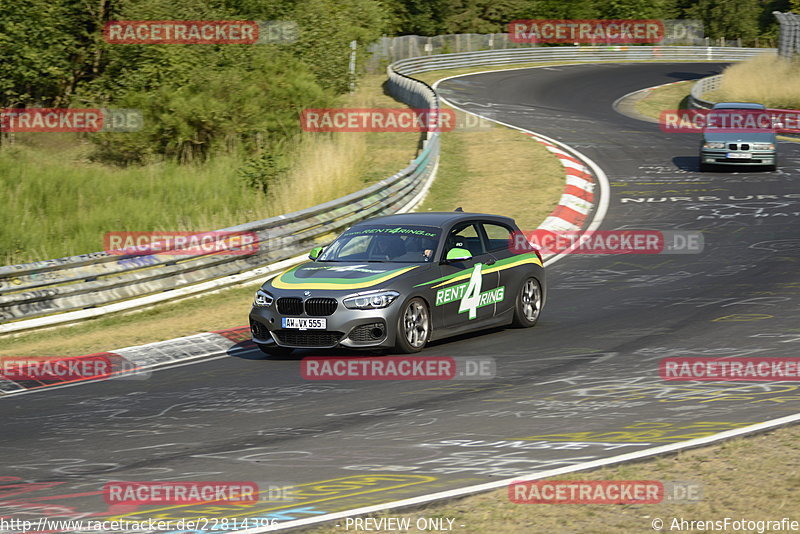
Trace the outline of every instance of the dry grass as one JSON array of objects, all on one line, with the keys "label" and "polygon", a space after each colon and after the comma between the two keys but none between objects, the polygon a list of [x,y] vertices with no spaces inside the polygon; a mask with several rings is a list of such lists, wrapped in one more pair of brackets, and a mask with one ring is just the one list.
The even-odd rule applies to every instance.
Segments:
[{"label": "dry grass", "polygon": [[[405,167],[418,153],[420,133],[376,132],[318,133],[306,132],[302,137],[297,152],[296,163],[289,172],[287,178],[276,188],[269,202],[271,214],[281,214],[312,206],[360,189],[366,184],[387,178]],[[400,108],[408,107],[383,93],[384,75],[369,75],[360,80],[356,93],[343,97],[340,107],[355,108]]]},{"label": "dry grass", "polygon": [[[557,204],[564,185],[564,170],[558,160],[541,145],[519,131],[496,125],[485,130],[445,132],[442,136],[442,148],[445,154],[442,159],[437,178],[432,187],[429,195],[418,211],[450,211],[460,206],[466,211],[502,214],[514,217],[521,228],[532,229],[539,225]],[[451,154],[462,154],[453,158]]]},{"label": "dry grass", "polygon": [[687,105],[688,96],[695,81],[683,81],[654,89],[650,91],[636,102],[634,107],[635,111],[641,114],[655,119],[659,118],[661,111],[666,110],[685,109]]},{"label": "dry grass", "polygon": [[[798,502],[800,484],[800,426],[792,426],[767,433],[683,452],[674,455],[587,472],[579,472],[554,478],[560,480],[640,480],[679,481],[699,483],[702,495],[700,502],[666,502],[644,505],[528,504],[514,504],[509,501],[507,488],[405,513],[382,513],[374,517],[410,517],[413,523],[420,517],[454,518],[455,531],[464,534],[515,534],[540,532],[592,534],[654,532],[653,520],[658,518],[664,521],[663,532],[710,532],[714,530],[670,528],[674,518],[689,520],[722,520],[726,517],[736,520],[779,520],[785,517],[798,521]],[[312,530],[313,534],[341,534],[346,529],[332,525]],[[352,528],[346,532],[358,534],[364,531]],[[738,532],[759,532],[756,528]],[[719,528],[715,531],[734,532],[730,528],[723,530]],[[783,532],[771,529],[766,532]]]},{"label": "dry grass", "polygon": [[[270,197],[270,211],[275,214],[287,213],[319,204],[357,190],[362,187],[361,175],[367,164],[366,156],[368,152],[367,140],[364,135],[348,133],[308,134],[301,138],[297,158],[298,164],[291,168],[285,180],[273,189],[275,195]],[[410,152],[414,147],[405,147]]]},{"label": "dry grass", "polygon": [[800,109],[800,60],[790,61],[768,53],[731,66],[725,69],[720,89],[707,94],[709,99],[715,101],[738,101],[762,103],[768,107],[788,109]]},{"label": "dry grass", "polygon": [[[268,195],[247,185],[236,172],[245,162],[245,157],[239,153],[219,154],[207,161],[184,165],[169,161],[125,168],[118,168],[90,161],[91,143],[76,134],[40,133],[14,134],[15,144],[3,146],[0,152],[0,203],[6,208],[0,211],[0,264],[11,264],[99,251],[103,248],[102,236],[108,231],[206,231],[262,219],[312,206],[361,189],[364,185],[390,176],[406,166],[418,151],[419,133],[304,133],[297,144],[290,145],[292,166],[285,178],[271,188]],[[406,107],[382,93],[383,76],[370,76],[363,79],[357,92],[342,98],[339,105],[343,107]]]}]

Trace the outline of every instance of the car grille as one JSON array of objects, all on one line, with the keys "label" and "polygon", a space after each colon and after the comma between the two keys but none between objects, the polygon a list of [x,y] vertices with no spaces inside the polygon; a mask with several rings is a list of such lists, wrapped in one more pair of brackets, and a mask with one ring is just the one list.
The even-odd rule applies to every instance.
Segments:
[{"label": "car grille", "polygon": [[277,330],[274,333],[280,343],[284,345],[288,345],[298,347],[313,347],[320,348],[331,347],[337,344],[343,336],[343,332],[327,331],[305,331]]},{"label": "car grille", "polygon": [[728,149],[731,150],[741,150],[746,151],[750,150],[750,144],[748,143],[743,143],[739,144],[735,143],[729,143],[728,145]]},{"label": "car grille", "polygon": [[277,300],[277,308],[279,313],[283,315],[299,315],[303,313],[303,304],[302,299],[295,297],[282,297]]},{"label": "car grille", "polygon": [[251,319],[250,322],[250,327],[253,337],[263,340],[267,340],[272,339],[266,326],[258,322]]},{"label": "car grille", "polygon": [[304,301],[298,297],[282,297],[277,300],[277,308],[279,313],[283,315],[299,315],[305,313],[310,316],[328,316],[333,314],[336,310],[338,306],[338,301],[333,298],[309,298]]},{"label": "car grille", "polygon": [[[373,342],[385,337],[385,328],[384,323],[379,322],[377,323],[370,323],[357,326],[353,328],[348,336],[349,339],[355,342]],[[374,337],[373,330],[377,329],[381,331],[380,335]]]},{"label": "car grille", "polygon": [[338,304],[337,300],[333,298],[310,298],[305,301],[305,310],[307,315],[312,316],[327,316],[331,315],[336,311]]}]

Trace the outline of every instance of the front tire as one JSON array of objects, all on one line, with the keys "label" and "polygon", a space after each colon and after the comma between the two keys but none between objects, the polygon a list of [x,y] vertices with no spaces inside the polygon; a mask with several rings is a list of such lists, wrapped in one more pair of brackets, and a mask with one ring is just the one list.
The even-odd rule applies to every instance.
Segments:
[{"label": "front tire", "polygon": [[420,352],[425,346],[430,336],[431,326],[430,314],[427,305],[421,298],[416,297],[407,302],[399,315],[396,332],[396,343],[395,347],[398,352],[407,354]]},{"label": "front tire", "polygon": [[516,296],[513,320],[512,321],[513,326],[526,328],[533,327],[538,321],[541,312],[543,299],[541,286],[536,278],[529,277],[521,284]]}]

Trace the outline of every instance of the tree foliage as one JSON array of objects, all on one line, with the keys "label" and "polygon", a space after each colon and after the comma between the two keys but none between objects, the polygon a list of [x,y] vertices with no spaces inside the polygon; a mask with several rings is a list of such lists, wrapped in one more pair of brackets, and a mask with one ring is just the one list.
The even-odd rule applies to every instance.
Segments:
[{"label": "tree foliage", "polygon": [[[28,0],[17,5],[1,4],[0,16],[0,107],[63,106],[137,108],[144,114],[144,129],[138,132],[92,135],[99,148],[95,158],[127,166],[163,156],[184,161],[203,159],[220,150],[241,149],[258,155],[270,144],[282,143],[297,134],[299,110],[333,104],[336,94],[346,91],[352,78],[348,70],[351,40],[357,41],[361,50],[384,33],[388,18],[378,0],[134,0]],[[113,20],[218,20],[295,21],[300,27],[297,41],[255,45],[233,44],[108,44],[101,37],[105,22]]]},{"label": "tree foliage", "polygon": [[[529,18],[572,19],[603,18],[700,18],[709,37],[743,38],[747,43],[759,36],[775,36],[777,26],[771,11],[800,10],[800,0],[392,0],[129,0],[29,0],[0,4],[0,107],[91,106],[140,108],[146,125],[141,132],[92,136],[98,147],[97,158],[121,164],[134,164],[165,156],[183,161],[206,158],[220,150],[241,149],[253,154],[258,168],[282,169],[263,153],[271,146],[285,147],[298,130],[297,114],[301,108],[327,105],[350,86],[350,42],[356,41],[361,60],[368,45],[385,33],[431,35],[447,33],[503,33],[511,20]],[[282,20],[295,22],[299,28],[297,41],[256,45],[111,45],[102,40],[103,25],[110,20],[176,20]]]},{"label": "tree foliage", "polygon": [[497,33],[506,31],[507,23],[516,19],[664,19],[699,18],[705,23],[707,34],[711,37],[718,37],[751,39],[759,35],[772,32],[776,24],[772,11],[784,11],[790,9],[790,2],[797,4],[800,0],[534,0],[400,0],[392,3],[392,27],[399,34],[435,35],[446,33]]}]

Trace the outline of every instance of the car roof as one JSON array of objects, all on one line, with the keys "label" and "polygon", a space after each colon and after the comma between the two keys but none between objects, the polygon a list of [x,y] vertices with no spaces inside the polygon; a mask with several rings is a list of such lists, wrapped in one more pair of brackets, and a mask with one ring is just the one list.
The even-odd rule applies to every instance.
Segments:
[{"label": "car roof", "polygon": [[722,102],[714,105],[712,109],[766,109],[763,104],[747,102]]},{"label": "car roof", "polygon": [[429,212],[396,214],[372,218],[358,223],[353,227],[369,224],[402,224],[445,227],[463,221],[478,219],[499,222],[514,226],[514,220],[509,217],[489,214],[454,211],[455,212]]}]

